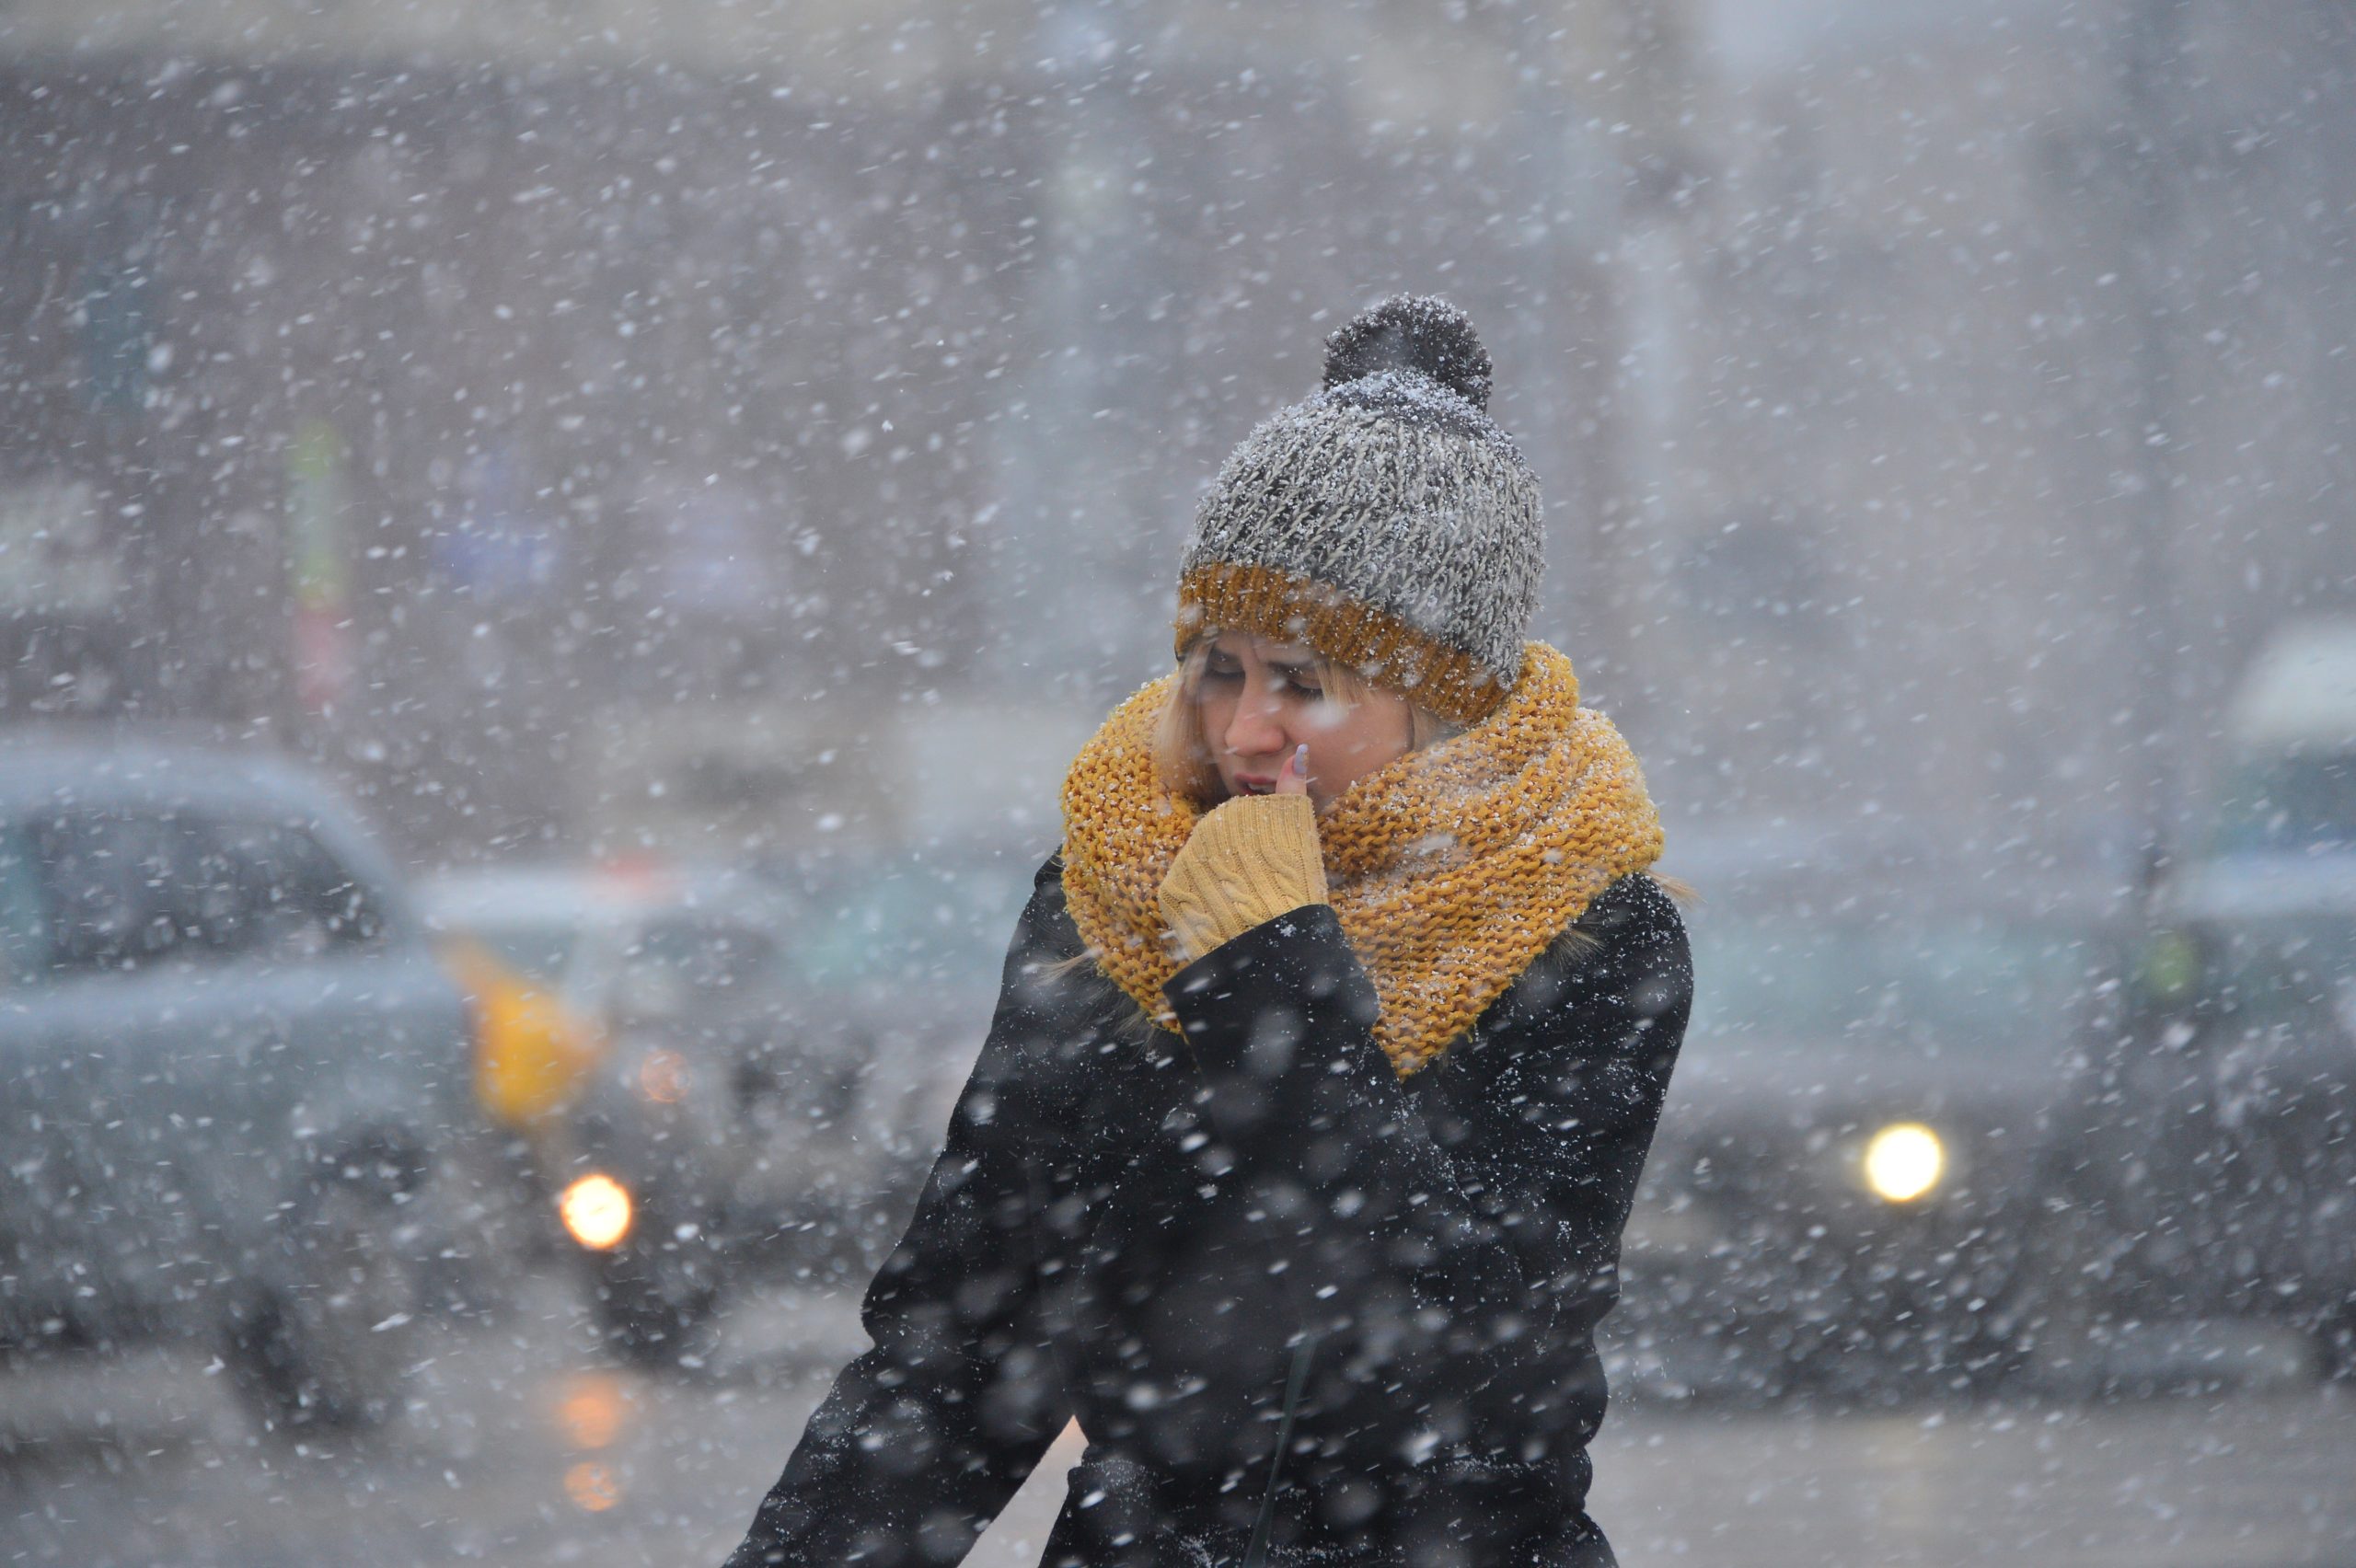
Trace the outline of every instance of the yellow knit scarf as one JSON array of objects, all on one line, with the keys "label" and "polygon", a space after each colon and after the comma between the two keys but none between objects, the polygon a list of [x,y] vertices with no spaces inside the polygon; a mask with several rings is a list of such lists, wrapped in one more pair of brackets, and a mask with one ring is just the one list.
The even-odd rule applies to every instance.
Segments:
[{"label": "yellow knit scarf", "polygon": [[[1663,835],[1634,756],[1608,718],[1577,706],[1578,686],[1568,659],[1548,645],[1531,641],[1508,699],[1474,727],[1369,774],[1330,804],[1317,824],[1334,909],[1380,1000],[1375,1037],[1403,1078],[1429,1063],[1471,1025],[1603,888],[1658,859]],[[1064,886],[1068,910],[1101,970],[1164,1027],[1175,1027],[1160,989],[1184,964],[1166,940],[1156,894],[1201,813],[1161,782],[1152,758],[1156,722],[1177,681],[1175,674],[1148,685],[1120,706],[1080,753],[1064,784]]]}]

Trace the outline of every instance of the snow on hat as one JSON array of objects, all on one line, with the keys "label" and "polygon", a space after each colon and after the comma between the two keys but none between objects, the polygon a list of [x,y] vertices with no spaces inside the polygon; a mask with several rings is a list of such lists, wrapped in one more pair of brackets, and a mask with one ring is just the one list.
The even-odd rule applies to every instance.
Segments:
[{"label": "snow on hat", "polygon": [[1231,453],[1198,511],[1182,562],[1176,638],[1181,653],[1207,628],[1230,628],[1307,646],[1455,722],[1474,724],[1496,709],[1517,680],[1543,559],[1538,482],[1510,437],[1485,415],[1491,362],[1466,316],[1438,297],[1397,295],[1357,316],[1328,339],[1322,390],[1265,421]]}]

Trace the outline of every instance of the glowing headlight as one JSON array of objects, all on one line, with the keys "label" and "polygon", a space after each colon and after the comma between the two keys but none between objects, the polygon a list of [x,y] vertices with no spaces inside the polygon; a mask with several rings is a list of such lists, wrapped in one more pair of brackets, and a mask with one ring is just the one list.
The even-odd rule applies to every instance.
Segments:
[{"label": "glowing headlight", "polygon": [[628,1235],[633,1219],[633,1204],[627,1187],[604,1173],[593,1173],[577,1179],[565,1188],[559,1200],[560,1216],[568,1231],[582,1246],[595,1251],[611,1250]]},{"label": "glowing headlight", "polygon": [[1879,1198],[1900,1205],[1920,1198],[1937,1185],[1945,1170],[1946,1156],[1941,1141],[1931,1129],[1919,1124],[1902,1123],[1882,1127],[1867,1143],[1864,1157],[1864,1172],[1867,1185]]}]

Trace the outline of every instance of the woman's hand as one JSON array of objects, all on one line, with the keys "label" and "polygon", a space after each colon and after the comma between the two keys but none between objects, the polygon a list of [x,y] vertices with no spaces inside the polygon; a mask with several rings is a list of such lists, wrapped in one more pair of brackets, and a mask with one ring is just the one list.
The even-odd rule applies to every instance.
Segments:
[{"label": "woman's hand", "polygon": [[1173,860],[1158,893],[1162,915],[1179,948],[1190,962],[1262,923],[1302,905],[1326,902],[1327,887],[1305,768],[1307,748],[1301,745],[1284,764],[1272,794],[1235,796],[1203,817]]}]

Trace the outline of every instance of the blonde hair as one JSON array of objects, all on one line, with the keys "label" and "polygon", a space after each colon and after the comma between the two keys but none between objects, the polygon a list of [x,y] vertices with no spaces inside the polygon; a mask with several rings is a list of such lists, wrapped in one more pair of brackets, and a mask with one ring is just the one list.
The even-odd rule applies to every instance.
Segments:
[{"label": "blonde hair", "polygon": [[[1227,798],[1207,737],[1203,733],[1198,690],[1213,641],[1221,628],[1204,628],[1191,640],[1180,656],[1179,679],[1156,724],[1153,758],[1163,786],[1207,809]],[[1375,684],[1356,669],[1316,653],[1314,659],[1321,687],[1331,698],[1354,706],[1364,701]],[[1411,701],[1409,748],[1416,751],[1461,732],[1463,726]]]}]

